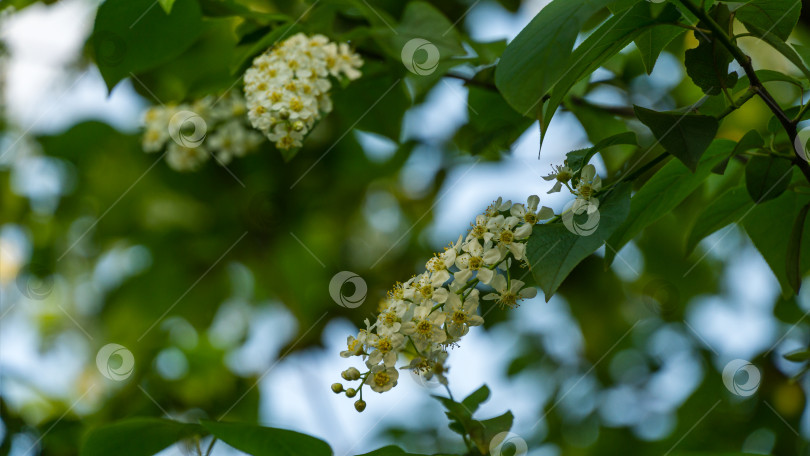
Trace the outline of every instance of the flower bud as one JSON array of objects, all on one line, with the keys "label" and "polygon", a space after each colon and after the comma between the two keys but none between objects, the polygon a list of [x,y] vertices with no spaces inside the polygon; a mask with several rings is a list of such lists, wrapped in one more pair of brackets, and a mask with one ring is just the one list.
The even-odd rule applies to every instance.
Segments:
[{"label": "flower bud", "polygon": [[283,120],[285,120],[289,118],[290,114],[285,110],[284,110],[279,113],[279,117]]},{"label": "flower bud", "polygon": [[331,385],[331,388],[334,393],[338,394],[344,391],[343,386],[341,383],[335,383]]},{"label": "flower bud", "polygon": [[345,380],[350,381],[357,380],[359,379],[361,374],[360,373],[356,368],[352,367],[350,367],[350,368],[342,372],[342,376]]},{"label": "flower bud", "polygon": [[357,393],[357,391],[353,388],[348,388],[345,392],[346,396],[350,398],[354,397]]},{"label": "flower bud", "polygon": [[365,410],[366,406],[366,402],[362,400],[359,400],[355,402],[355,409],[359,412],[361,412]]},{"label": "flower bud", "polygon": [[304,123],[302,121],[298,120],[298,121],[293,122],[292,126],[293,130],[298,131],[302,131],[305,127]]}]

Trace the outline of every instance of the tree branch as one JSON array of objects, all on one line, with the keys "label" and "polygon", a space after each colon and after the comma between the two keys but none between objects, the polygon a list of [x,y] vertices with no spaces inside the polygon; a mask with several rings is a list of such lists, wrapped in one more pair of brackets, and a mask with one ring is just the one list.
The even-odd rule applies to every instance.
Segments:
[{"label": "tree branch", "polygon": [[701,8],[697,6],[690,0],[681,0],[682,4],[694,14],[703,23],[711,30],[713,39],[715,38],[728,49],[731,54],[744,70],[749,79],[750,87],[765,103],[779,121],[788,135],[793,151],[796,156],[793,162],[802,172],[810,183],[810,165],[799,153],[793,145],[797,135],[797,124],[791,120],[760,81],[752,65],[752,61],[731,39],[723,28]]}]

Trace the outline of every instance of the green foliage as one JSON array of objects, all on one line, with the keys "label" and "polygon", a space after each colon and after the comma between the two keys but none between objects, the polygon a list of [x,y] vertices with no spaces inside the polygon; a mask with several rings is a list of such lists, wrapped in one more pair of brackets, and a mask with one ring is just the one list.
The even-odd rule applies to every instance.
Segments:
[{"label": "green foliage", "polygon": [[714,117],[695,114],[672,112],[658,112],[635,106],[635,113],[640,121],[650,128],[657,140],[667,152],[678,158],[681,162],[694,172],[697,168],[702,156],[713,140],[719,127],[719,123]]},{"label": "green foliage", "polygon": [[801,14],[802,1],[798,0],[752,0],[745,3],[735,11],[735,17],[748,27],[753,27],[758,29],[765,30],[783,40],[787,40],[797,23]]},{"label": "green foliage", "polygon": [[787,189],[792,171],[792,165],[790,161],[784,157],[766,156],[752,156],[745,168],[745,176],[746,188],[751,198],[758,204],[777,197]]},{"label": "green foliage", "polygon": [[[630,195],[631,186],[625,183],[611,190],[600,203],[599,212],[598,227],[591,233],[584,235],[573,231],[562,223],[554,223],[535,225],[527,247],[527,257],[530,264],[532,274],[536,282],[545,293],[547,302],[571,271],[583,260],[603,245],[625,221],[631,206]],[[589,214],[584,212],[573,216],[573,224],[586,225]],[[606,251],[619,247],[611,246]]]},{"label": "green foliage", "polygon": [[447,411],[445,412],[450,421],[450,429],[463,436],[468,435],[472,443],[481,454],[488,454],[490,442],[494,436],[502,432],[507,432],[512,428],[513,416],[511,412],[507,412],[500,416],[485,420],[477,420],[472,417],[482,402],[486,401],[490,395],[490,391],[486,384],[460,402],[456,402],[452,399],[440,396],[433,396],[443,404]]},{"label": "green foliage", "polygon": [[686,253],[691,253],[700,241],[707,236],[720,229],[730,224],[740,222],[745,215],[753,208],[754,204],[746,189],[741,186],[729,189],[712,201],[698,217],[691,229],[689,233],[686,245]]},{"label": "green foliage", "polygon": [[81,456],[103,456],[113,454],[118,454],[124,456],[152,456],[180,440],[186,439],[205,434],[205,430],[199,425],[187,423],[181,423],[171,420],[152,418],[135,418],[99,427],[89,432],[82,447]]},{"label": "green foliage", "polygon": [[715,140],[705,153],[694,172],[679,162],[670,161],[651,178],[645,184],[633,197],[630,204],[630,210],[625,222],[617,228],[608,241],[611,248],[605,252],[605,259],[608,264],[612,263],[616,253],[628,242],[635,237],[647,226],[674,209],[696,189],[700,186],[715,166],[730,156],[735,143],[725,140]]},{"label": "green foliage", "polygon": [[308,435],[288,430],[236,423],[230,423],[211,421],[203,421],[202,424],[212,435],[235,448],[254,456],[293,456],[304,454],[315,456],[330,456],[333,452],[326,442]]},{"label": "green foliage", "polygon": [[151,0],[107,0],[99,7],[94,26],[92,39],[96,62],[109,90],[132,73],[137,73],[154,68],[175,58],[192,45],[203,29],[202,17],[198,3],[194,0],[179,0],[174,3],[169,14],[159,8],[152,8],[155,3]]},{"label": "green foliage", "polygon": [[[737,73],[729,73],[729,65],[733,59],[731,53],[717,38],[697,30],[694,34],[699,43],[698,47],[685,51],[685,64],[687,72],[692,81],[707,94],[715,95],[726,89],[734,86],[737,80]],[[728,30],[731,20],[731,15],[726,5],[719,5],[714,11],[713,19],[722,27]],[[706,25],[698,22],[699,27]]]},{"label": "green foliage", "polygon": [[506,48],[497,67],[495,80],[498,88],[512,107],[520,113],[531,117],[542,108],[541,98],[562,78],[566,71],[567,64],[571,59],[571,52],[578,33],[585,21],[601,9],[610,4],[613,0],[554,0],[545,7],[541,11],[517,36]]}]

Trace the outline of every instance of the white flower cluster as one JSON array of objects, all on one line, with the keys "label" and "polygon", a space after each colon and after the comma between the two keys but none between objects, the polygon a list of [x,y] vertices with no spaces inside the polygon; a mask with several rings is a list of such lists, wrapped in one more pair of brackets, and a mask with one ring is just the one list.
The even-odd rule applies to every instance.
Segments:
[{"label": "white flower cluster", "polygon": [[353,81],[361,76],[362,59],[345,43],[334,43],[322,35],[307,36],[302,33],[298,33],[256,57],[244,76],[244,86],[248,109],[248,116],[252,125],[273,141],[278,149],[288,150],[301,147],[303,139],[322,115],[333,110],[329,92],[331,85],[329,77],[343,77]]},{"label": "white flower cluster", "polygon": [[[366,407],[362,397],[362,388],[367,385],[374,391],[381,393],[389,390],[397,384],[399,374],[395,366],[400,354],[411,360],[402,369],[412,370],[427,379],[436,378],[440,383],[445,384],[447,349],[456,344],[468,332],[470,327],[482,325],[484,320],[477,312],[480,299],[492,300],[503,308],[515,308],[520,300],[534,297],[537,289],[525,286],[523,281],[510,277],[508,269],[513,260],[527,264],[525,254],[526,244],[535,224],[555,216],[549,207],[539,207],[539,197],[531,195],[527,204],[513,204],[500,198],[487,208],[484,214],[479,215],[466,235],[427,262],[425,272],[395,286],[381,305],[380,312],[375,322],[366,321],[366,328],[359,331],[358,336],[349,336],[346,350],[340,353],[342,357],[360,356],[365,360],[366,372],[361,372],[353,367],[343,372],[342,377],[348,381],[360,381],[359,387],[345,389],[341,383],[332,384],[333,391],[353,397],[359,392],[360,398],[354,405],[360,412]],[[477,284],[488,285],[493,290],[482,297]]]},{"label": "white flower cluster", "polygon": [[254,150],[262,143],[263,137],[251,128],[247,121],[245,100],[239,91],[233,90],[218,98],[211,95],[190,103],[174,104],[153,107],[147,110],[143,119],[145,130],[142,140],[142,146],[145,152],[158,152],[166,149],[166,160],[171,167],[178,171],[195,171],[214,154],[218,162],[223,165],[228,163],[235,157],[241,157]]},{"label": "white flower cluster", "polygon": [[555,184],[548,193],[559,192],[564,184],[574,196],[577,196],[571,209],[573,213],[578,213],[584,208],[590,211],[596,210],[599,205],[599,201],[594,195],[602,189],[601,177],[596,174],[595,166],[588,164],[583,166],[580,175],[579,179],[573,179],[574,173],[566,162],[564,165],[554,167],[552,173],[542,178],[547,181],[555,180]]}]

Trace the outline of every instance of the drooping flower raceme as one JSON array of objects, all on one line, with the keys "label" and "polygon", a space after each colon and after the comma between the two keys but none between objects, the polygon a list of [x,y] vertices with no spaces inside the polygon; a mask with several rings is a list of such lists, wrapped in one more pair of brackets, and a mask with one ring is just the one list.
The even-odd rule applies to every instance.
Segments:
[{"label": "drooping flower raceme", "polygon": [[145,129],[142,139],[142,146],[145,152],[158,152],[165,149],[167,163],[177,171],[195,171],[213,155],[218,163],[225,165],[235,157],[241,157],[256,149],[263,140],[262,136],[251,128],[247,121],[245,101],[239,91],[233,90],[219,97],[207,96],[190,103],[174,104],[152,107],[146,111],[143,118]]},{"label": "drooping flower raceme", "polygon": [[303,139],[322,115],[332,110],[332,102],[329,93],[332,84],[329,77],[353,80],[362,76],[358,69],[364,64],[359,55],[352,52],[348,44],[332,42],[323,35],[308,36],[298,33],[256,57],[244,76],[244,87],[248,110],[248,116],[252,125],[270,139],[278,149],[287,150],[301,147]]},{"label": "drooping flower raceme", "polygon": [[[516,308],[522,299],[536,296],[536,289],[509,275],[508,269],[514,260],[526,265],[525,248],[533,226],[540,221],[554,217],[553,211],[546,207],[539,207],[539,197],[532,195],[526,204],[513,204],[500,198],[487,208],[484,214],[478,215],[467,234],[428,261],[424,272],[402,283],[397,283],[381,304],[381,310],[374,322],[366,321],[366,327],[355,336],[348,337],[346,350],[341,352],[342,358],[359,357],[365,361],[362,371],[352,366],[341,374],[345,381],[360,381],[359,386],[346,389],[339,382],[332,385],[332,391],[354,397],[359,391],[360,399],[354,404],[359,412],[366,408],[361,394],[365,385],[379,393],[387,391],[396,386],[399,374],[394,365],[401,356],[411,361],[401,369],[411,370],[427,379],[435,378],[441,383],[446,384],[448,348],[457,344],[471,327],[483,325],[484,319],[478,312],[480,299],[489,300],[504,308]],[[478,284],[487,284],[493,291],[481,296]]]}]

